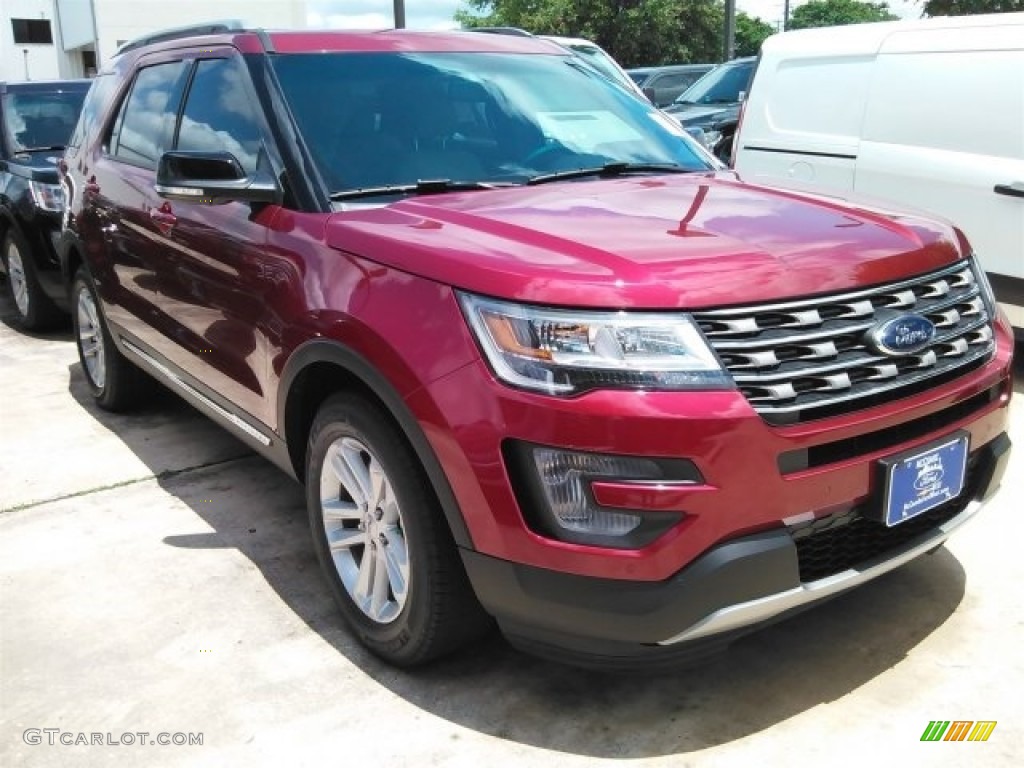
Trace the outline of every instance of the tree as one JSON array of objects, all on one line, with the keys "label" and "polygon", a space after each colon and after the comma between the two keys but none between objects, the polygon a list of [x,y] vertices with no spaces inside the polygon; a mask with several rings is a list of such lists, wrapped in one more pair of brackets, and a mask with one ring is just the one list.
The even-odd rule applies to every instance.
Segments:
[{"label": "tree", "polygon": [[735,38],[735,53],[736,57],[757,55],[764,40],[776,32],[775,28],[757,17],[752,17],[741,11],[736,15]]},{"label": "tree", "polygon": [[465,27],[494,26],[520,27],[536,34],[582,37],[595,41],[625,67],[674,63],[721,61],[724,13],[722,0],[465,0],[466,6],[456,12],[455,19]]},{"label": "tree", "polygon": [[925,16],[955,16],[979,14],[1024,11],[1024,0],[926,0],[923,4]]},{"label": "tree", "polygon": [[801,29],[893,20],[899,18],[891,13],[886,2],[874,3],[855,0],[811,0],[793,11],[787,29]]}]

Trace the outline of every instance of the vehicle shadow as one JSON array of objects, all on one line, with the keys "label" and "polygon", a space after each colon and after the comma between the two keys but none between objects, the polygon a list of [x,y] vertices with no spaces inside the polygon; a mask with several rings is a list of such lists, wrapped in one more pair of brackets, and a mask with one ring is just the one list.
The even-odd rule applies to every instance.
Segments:
[{"label": "vehicle shadow", "polygon": [[[497,633],[453,657],[413,671],[395,670],[363,650],[346,630],[322,580],[309,535],[301,487],[263,459],[249,455],[183,473],[164,473],[156,478],[163,490],[189,507],[213,532],[165,537],[166,545],[189,549],[235,549],[255,565],[278,596],[311,629],[376,682],[421,709],[460,726],[512,742],[582,756],[606,758],[639,758],[683,754],[738,740],[852,692],[898,664],[953,614],[965,594],[965,574],[958,560],[944,548],[841,598],[740,640],[725,655],[673,673],[615,674],[581,670],[532,658],[511,648]],[[156,462],[161,448],[162,432],[126,428],[135,416],[100,413],[90,398],[78,363],[71,365],[70,393],[81,407],[121,438],[144,462]],[[141,416],[161,423],[167,412],[185,407],[170,394],[155,398]]]}]

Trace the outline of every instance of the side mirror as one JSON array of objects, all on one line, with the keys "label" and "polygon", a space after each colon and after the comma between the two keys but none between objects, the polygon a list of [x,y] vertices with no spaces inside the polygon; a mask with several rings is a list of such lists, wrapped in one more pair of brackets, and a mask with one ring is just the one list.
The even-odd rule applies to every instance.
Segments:
[{"label": "side mirror", "polygon": [[656,98],[656,93],[654,88],[650,87],[646,87],[642,89],[642,91],[645,97],[653,104],[657,105]]},{"label": "side mirror", "polygon": [[257,173],[248,177],[239,162],[231,153],[220,151],[215,152],[197,151],[172,151],[163,153],[158,162],[155,190],[163,198],[178,201],[211,204],[233,201],[270,203],[279,202],[280,191],[275,181],[264,174]]}]

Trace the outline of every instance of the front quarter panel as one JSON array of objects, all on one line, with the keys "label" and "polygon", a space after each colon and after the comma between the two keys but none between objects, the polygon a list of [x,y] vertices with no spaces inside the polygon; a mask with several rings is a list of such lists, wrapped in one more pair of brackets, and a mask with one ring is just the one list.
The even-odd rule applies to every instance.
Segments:
[{"label": "front quarter panel", "polygon": [[312,340],[333,342],[355,354],[385,378],[403,400],[426,385],[471,362],[477,354],[451,287],[385,266],[350,253],[329,248],[323,244],[324,216],[285,211],[279,216],[268,239],[268,249],[289,279],[284,280],[269,309],[270,375],[278,392],[278,429],[282,428],[283,401],[287,398],[286,372],[294,377],[293,358],[297,349]]}]

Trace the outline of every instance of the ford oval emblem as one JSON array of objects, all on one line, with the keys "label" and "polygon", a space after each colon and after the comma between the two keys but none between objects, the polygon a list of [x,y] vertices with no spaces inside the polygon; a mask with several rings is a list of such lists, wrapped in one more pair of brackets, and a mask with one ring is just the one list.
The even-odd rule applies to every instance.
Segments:
[{"label": "ford oval emblem", "polygon": [[887,319],[871,328],[866,335],[868,346],[876,351],[889,356],[900,356],[913,354],[922,350],[932,342],[936,332],[934,324],[924,316],[908,313]]},{"label": "ford oval emblem", "polygon": [[920,493],[924,493],[938,486],[941,482],[944,476],[943,468],[940,466],[920,472],[914,483],[915,489]]}]

